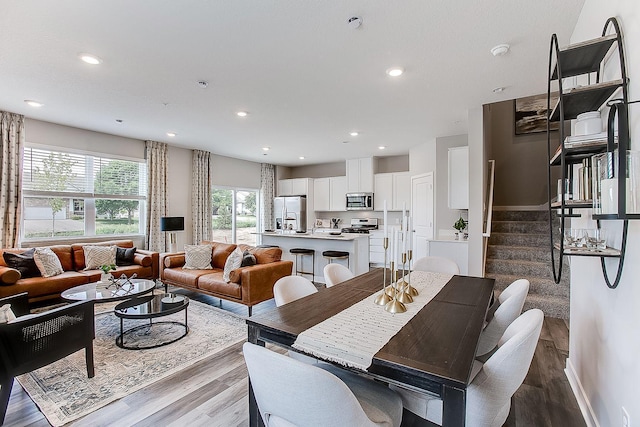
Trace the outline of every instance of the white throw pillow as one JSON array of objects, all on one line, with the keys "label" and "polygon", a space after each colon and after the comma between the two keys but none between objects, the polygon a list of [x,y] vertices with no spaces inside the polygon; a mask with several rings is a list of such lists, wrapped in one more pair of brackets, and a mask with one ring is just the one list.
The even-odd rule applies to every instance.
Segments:
[{"label": "white throw pillow", "polygon": [[212,245],[185,245],[185,264],[182,269],[212,269],[211,263],[212,257]]},{"label": "white throw pillow", "polygon": [[243,252],[237,247],[228,257],[225,263],[223,275],[223,280],[228,283],[230,282],[230,272],[235,269],[239,268],[242,262],[243,256]]},{"label": "white throw pillow", "polygon": [[0,308],[0,324],[8,323],[9,322],[16,319],[15,315],[11,309],[11,305],[10,304],[6,304],[1,307]]},{"label": "white throw pillow", "polygon": [[83,247],[85,262],[85,270],[90,270],[97,269],[104,265],[116,265],[116,260],[117,246],[95,246],[87,245]]},{"label": "white throw pillow", "polygon": [[59,259],[55,253],[49,248],[36,248],[34,254],[34,260],[43,278],[44,277],[50,277],[58,275],[64,272]]}]

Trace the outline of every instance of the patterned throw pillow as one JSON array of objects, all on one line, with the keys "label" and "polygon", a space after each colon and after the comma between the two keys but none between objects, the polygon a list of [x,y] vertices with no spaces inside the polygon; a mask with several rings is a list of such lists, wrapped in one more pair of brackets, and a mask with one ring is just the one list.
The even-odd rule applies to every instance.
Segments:
[{"label": "patterned throw pillow", "polygon": [[10,304],[6,304],[1,307],[0,308],[0,324],[8,323],[9,322],[16,319],[15,315],[11,309],[11,305]]},{"label": "patterned throw pillow", "polygon": [[21,275],[21,278],[39,277],[41,274],[34,260],[35,247],[34,248],[18,254],[4,251],[3,256],[4,260],[8,267],[13,268],[19,271]]},{"label": "patterned throw pillow", "polygon": [[223,275],[223,280],[228,283],[230,280],[230,272],[235,269],[239,268],[242,262],[243,258],[243,252],[237,247],[228,257],[225,263]]},{"label": "patterned throw pillow", "polygon": [[97,269],[104,265],[112,265],[116,264],[116,258],[117,246],[92,246],[88,245],[83,247],[85,259],[85,270],[92,270]]},{"label": "patterned throw pillow", "polygon": [[212,245],[185,245],[185,264],[182,269],[212,269],[211,263],[212,255]]},{"label": "patterned throw pillow", "polygon": [[34,260],[43,278],[44,277],[50,277],[58,275],[63,273],[63,269],[61,265],[60,261],[56,254],[49,248],[36,248],[34,254]]}]

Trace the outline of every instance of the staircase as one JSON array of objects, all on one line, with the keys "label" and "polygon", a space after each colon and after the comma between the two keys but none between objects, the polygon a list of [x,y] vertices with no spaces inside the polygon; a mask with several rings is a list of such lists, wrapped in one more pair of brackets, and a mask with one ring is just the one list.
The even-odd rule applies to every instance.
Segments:
[{"label": "staircase", "polygon": [[496,279],[496,290],[501,291],[516,279],[525,278],[530,281],[530,289],[525,304],[524,310],[532,308],[539,308],[549,317],[569,319],[569,267],[565,259],[561,283],[556,284],[553,279],[549,241],[548,211],[493,211],[492,231],[488,246],[486,269],[485,276]]}]

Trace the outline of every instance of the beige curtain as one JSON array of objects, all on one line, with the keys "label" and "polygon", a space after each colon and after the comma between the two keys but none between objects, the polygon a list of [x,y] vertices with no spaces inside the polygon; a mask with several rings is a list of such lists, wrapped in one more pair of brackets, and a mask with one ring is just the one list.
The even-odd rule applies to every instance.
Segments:
[{"label": "beige curtain", "polygon": [[2,225],[2,233],[0,247],[5,248],[17,247],[19,243],[19,234],[22,205],[21,183],[22,175],[22,163],[25,137],[24,126],[24,116],[6,112],[0,112],[1,151],[0,156],[0,217]]},{"label": "beige curtain", "polygon": [[160,231],[160,219],[167,214],[168,187],[167,182],[167,164],[168,160],[167,153],[167,145],[163,143],[152,141],[145,141],[148,186],[147,193],[147,224],[146,228],[147,248],[152,251],[167,252],[167,234]]},{"label": "beige curtain", "polygon": [[208,151],[193,150],[192,165],[192,220],[193,244],[199,244],[202,240],[212,240],[212,206],[211,155]]},{"label": "beige curtain", "polygon": [[260,196],[262,219],[262,232],[266,229],[274,229],[274,217],[273,212],[274,208],[275,186],[275,167],[271,164],[261,163],[261,179]]}]

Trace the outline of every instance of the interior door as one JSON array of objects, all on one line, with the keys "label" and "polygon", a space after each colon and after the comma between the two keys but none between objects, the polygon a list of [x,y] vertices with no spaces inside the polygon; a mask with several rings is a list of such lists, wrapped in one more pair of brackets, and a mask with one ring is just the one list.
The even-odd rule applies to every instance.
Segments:
[{"label": "interior door", "polygon": [[428,240],[433,239],[434,215],[434,197],[433,172],[428,172],[430,173],[413,176],[411,180],[411,186],[412,190],[411,197],[411,214],[413,218],[413,260],[419,259],[428,255]]}]

